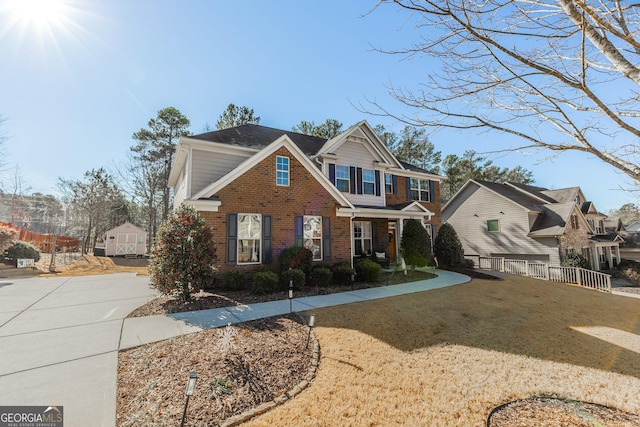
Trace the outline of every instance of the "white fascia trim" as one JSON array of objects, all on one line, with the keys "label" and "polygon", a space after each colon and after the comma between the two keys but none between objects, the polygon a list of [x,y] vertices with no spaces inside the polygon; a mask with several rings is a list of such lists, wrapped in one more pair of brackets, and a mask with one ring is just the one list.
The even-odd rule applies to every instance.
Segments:
[{"label": "white fascia trim", "polygon": [[436,181],[441,181],[446,179],[446,176],[442,176],[435,174],[413,171],[405,169],[390,168],[386,172],[392,173],[398,176],[414,178],[425,179],[430,179]]},{"label": "white fascia trim", "polygon": [[183,205],[192,206],[198,211],[217,212],[219,207],[222,203],[220,201],[208,200],[184,200],[182,203]]},{"label": "white fascia trim", "polygon": [[246,172],[273,153],[281,147],[285,147],[316,179],[339,203],[345,206],[354,207],[350,202],[311,161],[291,140],[286,134],[277,139],[261,151],[246,160],[234,169],[217,181],[211,184],[192,197],[198,199],[211,197],[234,180],[240,177]]},{"label": "white fascia trim", "polygon": [[422,212],[418,211],[400,211],[380,209],[360,208],[341,208],[337,208],[336,216],[341,217],[351,217],[374,218],[386,218],[401,219],[424,218],[430,220],[433,215],[433,213],[427,210]]},{"label": "white fascia trim", "polygon": [[185,137],[185,144],[195,149],[219,153],[251,156],[260,151],[259,149],[241,146],[220,143],[216,142],[193,139]]},{"label": "white fascia trim", "polygon": [[[401,210],[402,211],[408,212],[411,208],[417,207],[424,212],[428,214],[433,215],[434,213],[430,211],[425,207],[417,201],[413,201],[412,203]],[[410,211],[413,212],[417,212],[415,211]]]},{"label": "white fascia trim", "polygon": [[174,158],[168,179],[167,185],[172,188],[176,185],[181,170],[185,167],[186,161],[188,157],[189,151],[188,147],[184,146],[182,143],[182,137],[181,137],[177,146]]}]

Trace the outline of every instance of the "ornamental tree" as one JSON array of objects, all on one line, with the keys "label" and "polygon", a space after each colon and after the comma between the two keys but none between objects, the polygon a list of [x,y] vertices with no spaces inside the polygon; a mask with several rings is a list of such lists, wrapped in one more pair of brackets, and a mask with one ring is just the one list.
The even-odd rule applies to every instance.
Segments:
[{"label": "ornamental tree", "polygon": [[171,214],[161,226],[151,253],[151,259],[149,268],[152,285],[165,295],[179,294],[184,302],[191,299],[191,292],[207,287],[211,287],[217,270],[216,255],[211,228],[206,223],[203,217],[195,211],[193,207],[181,206]]},{"label": "ornamental tree", "polygon": [[413,271],[416,267],[422,267],[427,265],[432,255],[431,250],[431,244],[429,234],[420,221],[414,219],[410,219],[404,224],[401,243],[401,252],[405,260],[406,264],[411,265]]},{"label": "ornamental tree", "polygon": [[456,267],[461,266],[464,262],[464,252],[460,241],[455,230],[451,224],[446,223],[441,226],[434,242],[434,252],[438,260],[439,265],[445,267]]}]

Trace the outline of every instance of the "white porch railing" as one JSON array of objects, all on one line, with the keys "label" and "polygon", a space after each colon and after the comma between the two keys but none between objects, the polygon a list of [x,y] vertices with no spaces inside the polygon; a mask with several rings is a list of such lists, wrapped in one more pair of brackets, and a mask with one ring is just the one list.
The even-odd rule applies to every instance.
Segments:
[{"label": "white porch railing", "polygon": [[577,284],[581,286],[606,292],[611,292],[611,275],[577,267],[571,267],[551,266],[547,264],[536,262],[530,262],[526,260],[520,260],[506,259],[502,257],[465,256],[465,258],[473,261],[476,268],[497,271],[557,282]]}]

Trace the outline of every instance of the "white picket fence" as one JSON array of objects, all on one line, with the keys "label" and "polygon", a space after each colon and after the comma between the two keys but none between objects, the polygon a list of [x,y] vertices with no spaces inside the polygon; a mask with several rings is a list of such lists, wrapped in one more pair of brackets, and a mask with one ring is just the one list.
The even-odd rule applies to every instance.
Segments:
[{"label": "white picket fence", "polygon": [[557,282],[577,284],[581,286],[602,291],[611,293],[611,275],[577,267],[571,267],[551,266],[547,264],[538,262],[532,262],[525,260],[506,259],[502,257],[465,256],[465,258],[473,261],[476,268],[497,271]]}]

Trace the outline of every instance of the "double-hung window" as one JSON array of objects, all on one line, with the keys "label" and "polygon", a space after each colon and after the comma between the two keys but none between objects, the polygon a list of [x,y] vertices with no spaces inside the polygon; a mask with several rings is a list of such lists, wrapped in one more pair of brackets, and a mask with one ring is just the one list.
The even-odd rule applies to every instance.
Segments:
[{"label": "double-hung window", "polygon": [[238,264],[246,264],[261,263],[261,257],[262,216],[259,214],[238,214],[238,221],[237,236],[238,240],[237,251],[237,260]]},{"label": "double-hung window", "polygon": [[289,186],[289,157],[277,156],[276,159],[276,184],[279,186]]},{"label": "double-hung window", "polygon": [[386,194],[393,194],[393,178],[391,174],[385,174],[385,190]]},{"label": "double-hung window", "polygon": [[367,194],[371,195],[375,194],[375,174],[374,170],[370,169],[363,169],[362,172],[363,190],[363,194]]},{"label": "double-hung window", "polygon": [[430,201],[429,194],[429,180],[413,178],[410,178],[410,184],[411,196],[412,200],[423,201]]},{"label": "double-hung window", "polygon": [[372,253],[372,233],[371,222],[367,221],[353,221],[354,231],[353,237],[354,241],[354,252],[356,256],[368,255]]},{"label": "double-hung window", "polygon": [[323,251],[322,250],[322,216],[303,216],[303,246],[311,251],[313,255],[313,260],[322,260]]},{"label": "double-hung window", "polygon": [[350,187],[349,174],[349,167],[342,165],[336,165],[336,186],[340,192],[349,192]]}]

